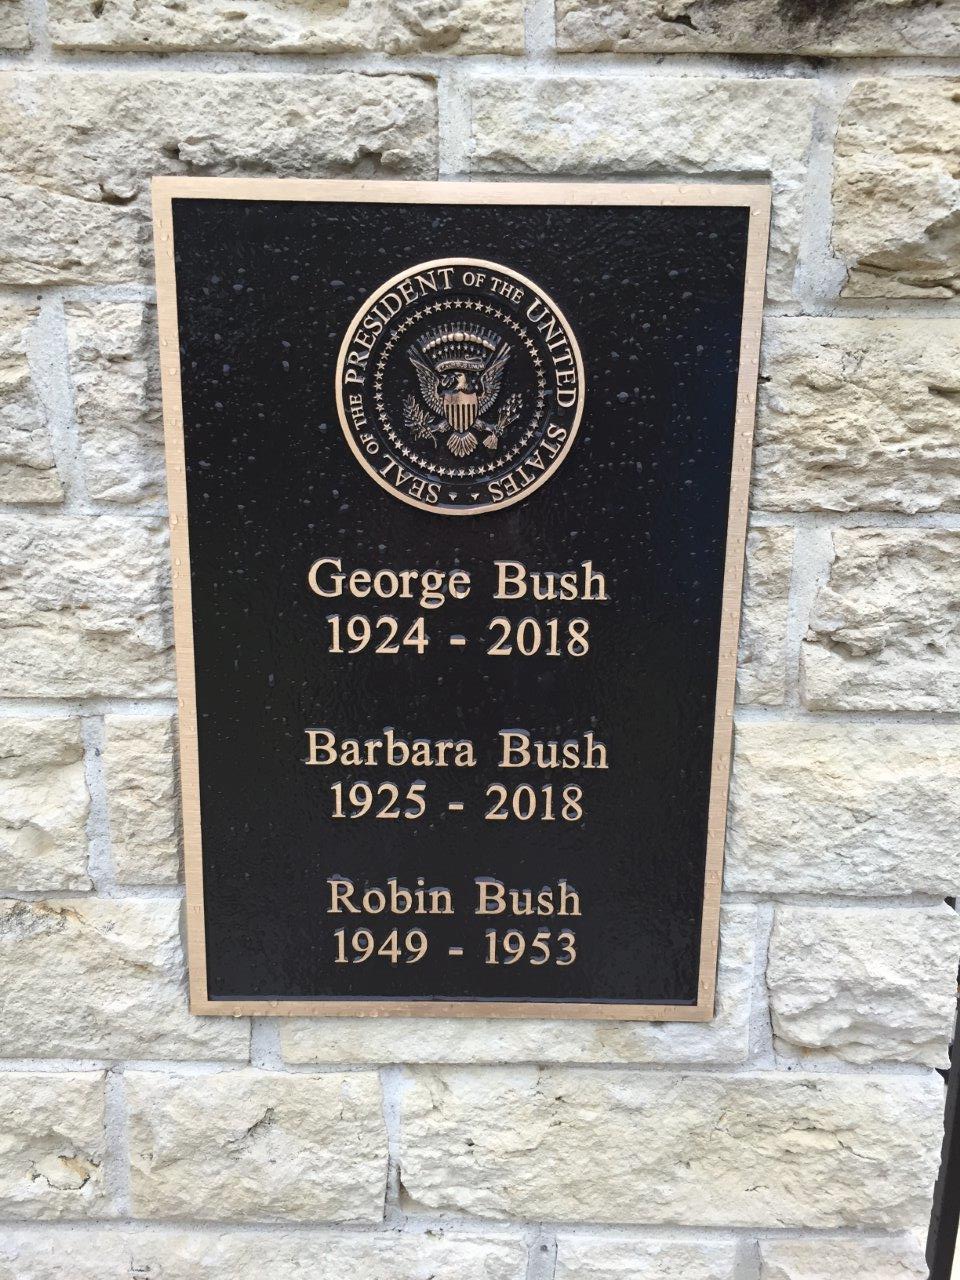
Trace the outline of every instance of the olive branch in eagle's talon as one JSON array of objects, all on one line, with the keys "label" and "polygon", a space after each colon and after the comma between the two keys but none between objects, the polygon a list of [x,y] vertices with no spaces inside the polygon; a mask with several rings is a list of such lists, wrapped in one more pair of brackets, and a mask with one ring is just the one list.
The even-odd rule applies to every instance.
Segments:
[{"label": "olive branch in eagle's talon", "polygon": [[444,430],[446,424],[437,424],[432,428],[430,417],[419,404],[414,396],[408,395],[403,402],[404,418],[404,425],[416,439],[429,439],[435,448],[437,443],[436,436]]}]

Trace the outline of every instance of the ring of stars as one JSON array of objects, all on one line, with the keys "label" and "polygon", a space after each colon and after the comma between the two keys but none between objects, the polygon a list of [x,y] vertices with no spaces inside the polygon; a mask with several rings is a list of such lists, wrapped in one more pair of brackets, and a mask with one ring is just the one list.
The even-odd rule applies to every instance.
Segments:
[{"label": "ring of stars", "polygon": [[[384,344],[375,368],[373,398],[379,420],[386,436],[400,456],[432,475],[449,479],[479,479],[496,471],[519,455],[536,436],[546,398],[546,382],[542,359],[531,337],[514,318],[493,305],[476,300],[457,302],[447,300],[430,304],[419,309],[397,326]],[[526,429],[514,445],[498,458],[487,464],[455,468],[442,467],[411,449],[394,430],[387,412],[383,388],[385,369],[391,353],[399,344],[402,335],[422,319],[439,312],[453,308],[476,310],[498,320],[515,333],[527,351],[534,366],[537,388],[535,409]]]}]

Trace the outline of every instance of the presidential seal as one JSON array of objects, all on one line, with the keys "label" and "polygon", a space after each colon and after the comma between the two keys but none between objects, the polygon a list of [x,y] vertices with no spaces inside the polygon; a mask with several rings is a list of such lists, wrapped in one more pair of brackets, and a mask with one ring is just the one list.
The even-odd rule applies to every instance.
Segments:
[{"label": "presidential seal", "polygon": [[470,259],[446,259],[422,263],[388,280],[365,301],[343,337],[336,372],[336,397],[341,424],[351,451],[378,485],[407,503],[442,515],[467,515],[487,512],[519,502],[546,482],[568,454],[579,425],[583,404],[583,368],[579,349],[568,322],[550,297],[529,279],[493,262]]}]

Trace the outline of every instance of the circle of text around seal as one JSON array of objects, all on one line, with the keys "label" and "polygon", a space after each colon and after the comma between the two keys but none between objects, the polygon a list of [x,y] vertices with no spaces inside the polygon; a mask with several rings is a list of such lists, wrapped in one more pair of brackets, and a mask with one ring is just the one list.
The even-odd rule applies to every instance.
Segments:
[{"label": "circle of text around seal", "polygon": [[353,319],[342,341],[336,371],[336,397],[340,422],[352,453],[378,485],[408,504],[441,515],[469,515],[487,512],[519,502],[544,484],[562,463],[576,436],[583,410],[584,384],[582,357],[568,321],[550,297],[528,278],[495,262],[455,257],[421,263],[389,279],[368,298]]}]

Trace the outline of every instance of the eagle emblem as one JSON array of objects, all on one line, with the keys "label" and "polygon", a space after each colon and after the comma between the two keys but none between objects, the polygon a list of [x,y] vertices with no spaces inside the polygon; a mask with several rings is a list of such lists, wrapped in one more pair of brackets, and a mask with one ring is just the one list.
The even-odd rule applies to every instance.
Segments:
[{"label": "eagle emblem", "polygon": [[458,458],[466,457],[477,448],[480,436],[487,450],[495,450],[507,428],[520,414],[523,398],[518,394],[510,395],[500,406],[495,420],[485,419],[499,398],[503,374],[512,354],[510,344],[481,326],[453,325],[434,329],[423,335],[407,352],[416,374],[422,402],[411,394],[404,400],[404,424],[416,439],[429,439],[436,448],[439,439],[445,437],[447,449]]}]

